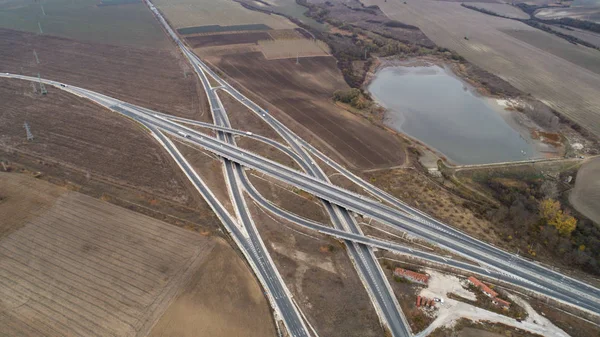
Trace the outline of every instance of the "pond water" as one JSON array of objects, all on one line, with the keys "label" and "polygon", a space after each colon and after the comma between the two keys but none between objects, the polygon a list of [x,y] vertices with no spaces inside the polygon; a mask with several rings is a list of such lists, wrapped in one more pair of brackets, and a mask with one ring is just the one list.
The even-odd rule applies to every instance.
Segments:
[{"label": "pond water", "polygon": [[388,109],[385,122],[389,127],[406,134],[432,147],[454,162],[460,164],[477,164],[523,160],[541,157],[527,131],[519,132],[516,124],[512,119],[510,113],[497,104],[495,100],[479,96],[473,89],[452,74],[450,70],[437,66],[423,67],[390,67],[381,69],[367,88],[376,101]]}]

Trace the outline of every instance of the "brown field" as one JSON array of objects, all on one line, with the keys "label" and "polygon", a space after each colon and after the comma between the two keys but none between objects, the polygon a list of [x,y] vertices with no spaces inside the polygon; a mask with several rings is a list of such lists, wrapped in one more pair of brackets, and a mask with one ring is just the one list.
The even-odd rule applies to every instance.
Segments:
[{"label": "brown field", "polygon": [[[530,93],[536,98],[577,123],[597,136],[600,136],[600,96],[597,91],[600,86],[600,75],[589,71],[585,68],[502,32],[508,30],[534,30],[534,28],[513,20],[494,17],[461,7],[460,3],[423,0],[404,3],[399,1],[365,0],[365,5],[377,5],[390,17],[407,24],[418,26],[437,45],[453,49],[472,63],[500,77],[525,93]],[[553,44],[562,45],[571,52],[582,47],[566,43],[556,36],[547,37]],[[469,41],[463,38],[468,35]]]},{"label": "brown field", "polygon": [[232,128],[240,130],[253,132],[255,133],[282,143],[284,142],[283,138],[277,134],[275,130],[258,116],[241,103],[225,92],[219,92],[218,95],[225,109],[226,109],[228,118],[231,124]]},{"label": "brown field", "polygon": [[582,46],[576,46],[564,40],[556,40],[553,36],[537,30],[504,30],[505,33],[524,42],[558,57],[589,70],[600,75],[600,51]]},{"label": "brown field", "polygon": [[[30,82],[16,80],[0,79],[0,108],[3,112],[0,116],[0,144],[4,149],[8,148],[34,155],[46,161],[57,161],[65,166],[77,168],[90,178],[96,177],[158,195],[184,204],[190,201],[186,195],[185,185],[187,182],[174,173],[176,168],[169,157],[147,132],[135,123],[97,105],[87,100],[48,86],[48,94],[44,96],[32,93],[32,87]],[[23,124],[26,120],[35,138],[31,143],[26,140]]]},{"label": "brown field", "polygon": [[247,199],[253,217],[268,250],[283,278],[301,309],[320,336],[337,337],[378,337],[384,334],[372,304],[352,264],[344,247],[340,242],[274,217],[255,206],[251,200]]},{"label": "brown field", "polygon": [[[256,114],[252,112],[246,107],[226,93],[220,93],[219,96],[227,113],[230,122],[233,128],[240,130],[247,131],[270,138],[285,145],[283,139],[265,122],[259,118]],[[236,141],[237,145],[243,148],[287,166],[296,170],[301,171],[301,167],[288,155],[276,148],[272,146],[251,138],[245,137],[236,137]]]},{"label": "brown field", "polygon": [[223,171],[223,167],[221,159],[213,154],[205,151],[190,144],[179,140],[172,136],[171,139],[181,153],[194,169],[215,196],[230,214],[235,214],[230,198],[226,182]]},{"label": "brown field", "polygon": [[600,48],[600,34],[580,29],[570,27],[569,29],[564,29],[557,25],[550,25],[551,29],[555,30],[564,34],[572,35],[577,38],[592,44]]},{"label": "brown field", "polygon": [[205,259],[215,243],[198,234],[175,227],[84,195],[61,188],[25,175],[1,173],[0,184],[4,199],[0,204],[0,211],[3,215],[18,211],[19,217],[5,219],[0,224],[3,234],[0,240],[0,336],[145,336],[182,287]]},{"label": "brown field", "polygon": [[[210,121],[210,116],[204,112],[208,111],[208,104],[200,83],[183,57],[173,46],[163,49],[148,49],[96,44],[3,29],[0,30],[0,72],[8,72],[32,76],[36,76],[39,72],[42,77],[89,89],[135,104],[175,115],[206,121]],[[37,64],[33,54],[34,49],[41,64]]]},{"label": "brown field", "polygon": [[569,193],[569,201],[576,209],[597,224],[600,224],[600,158],[595,158],[582,166],[576,175],[575,188]]},{"label": "brown field", "polygon": [[261,40],[270,40],[271,38],[268,32],[250,32],[246,33],[217,34],[211,35],[202,35],[187,37],[184,38],[192,48],[218,46],[236,44],[256,43]]},{"label": "brown field", "polygon": [[330,55],[330,50],[327,44],[319,40],[299,39],[280,39],[276,40],[263,40],[258,42],[258,49],[262,52],[264,57],[268,60],[302,57],[307,57],[326,56]]},{"label": "brown field", "polygon": [[362,168],[384,167],[401,164],[403,160],[402,144],[397,137],[379,128],[362,118],[334,105],[331,100],[332,95],[335,90],[347,88],[333,57],[302,58],[298,66],[295,59],[267,60],[258,52],[213,55],[201,49],[197,51],[232,79],[234,84],[251,91],[270,104],[265,105],[273,115],[305,139],[312,141],[319,147],[330,147],[328,152],[332,152],[345,159],[348,164]]},{"label": "brown field", "polygon": [[275,328],[269,305],[253,274],[247,266],[223,240],[217,240],[215,245],[203,264],[191,278],[190,282],[184,289],[182,293],[165,312],[150,333],[148,337],[161,337],[165,336],[190,337],[206,336],[217,337],[234,337],[238,336],[251,337],[276,336]]},{"label": "brown field", "polygon": [[282,183],[277,181],[273,181],[269,178],[257,172],[248,173],[248,179],[256,189],[262,196],[276,205],[288,211],[304,218],[319,222],[325,224],[330,224],[330,219],[326,211],[318,199]]},{"label": "brown field", "polygon": [[302,39],[306,37],[300,32],[297,27],[296,29],[288,29],[276,30],[272,30],[268,32],[272,39],[276,40],[281,39]]}]

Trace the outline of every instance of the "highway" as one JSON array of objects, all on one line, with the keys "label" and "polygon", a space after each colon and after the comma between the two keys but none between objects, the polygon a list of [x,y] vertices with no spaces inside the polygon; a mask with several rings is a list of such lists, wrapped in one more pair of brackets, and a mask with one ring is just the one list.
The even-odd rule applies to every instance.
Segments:
[{"label": "highway", "polygon": [[[274,309],[292,336],[312,336],[264,245],[249,213],[243,194],[245,192],[259,205],[273,214],[304,227],[344,240],[354,264],[382,321],[390,330],[393,336],[410,336],[411,332],[388,282],[375,258],[371,247],[376,247],[464,270],[518,286],[596,314],[600,313],[600,289],[529,261],[474,238],[410,206],[363,180],[319,151],[219,77],[181,42],[159,13],[155,11],[165,28],[192,64],[205,89],[216,125],[179,118],[143,108],[84,89],[42,79],[44,83],[89,99],[144,125],[167,151],[206,200],[247,259],[264,288]],[[269,202],[256,191],[247,178],[243,167],[251,168],[319,197],[332,218],[333,228],[304,219],[279,208]],[[219,155],[223,159],[228,187],[237,218],[227,212],[165,135],[170,135]],[[479,266],[405,247],[395,243],[364,236],[350,211],[378,220],[384,224],[404,231],[478,263]],[[262,136],[231,129],[226,113],[217,94],[218,89],[232,96],[266,122],[284,139],[288,146]],[[297,171],[238,147],[232,135],[249,137],[259,140],[284,152],[299,164],[305,172]],[[318,158],[380,200],[387,202],[390,207],[371,198],[348,191],[332,184],[312,156]],[[216,138],[198,132],[182,124],[193,124],[218,130]],[[38,78],[0,73],[0,76],[37,82]],[[219,83],[219,89],[211,87],[206,75],[207,73]]]},{"label": "highway", "polygon": [[[383,323],[391,330],[393,336],[411,336],[411,331],[389,284],[370,247],[347,240],[347,247],[355,267],[369,294]],[[230,127],[225,110],[220,101],[215,89],[211,87],[205,73],[207,73],[212,77],[229,93],[245,105],[252,104],[253,111],[258,112],[262,111],[262,115],[266,117],[266,112],[255,104],[244,97],[215,73],[193,53],[188,49],[150,1],[146,1],[150,9],[162,24],[167,32],[179,47],[182,52],[188,59],[202,82],[207,95],[215,123],[222,126]],[[247,177],[239,164],[230,163],[225,158],[226,173],[231,195],[239,217],[243,219],[256,246],[265,247],[261,239],[244,204],[242,193],[238,186],[240,181],[247,181]],[[276,130],[292,147],[295,152],[301,156],[300,161],[294,158],[308,174],[327,181],[327,176],[314,164],[314,160],[296,143],[287,130]],[[347,210],[323,201],[335,227],[339,229],[349,230],[358,234],[362,234],[359,228]],[[231,144],[235,144],[233,137],[220,131],[217,138]]]},{"label": "highway", "polygon": [[[600,296],[600,289],[592,286],[510,253],[471,237],[457,230],[451,226],[445,224],[422,212],[407,205],[385,192],[364,181],[322,154],[312,146],[293,133],[256,104],[252,102],[223,80],[207,66],[194,54],[187,49],[170,28],[166,22],[154,8],[154,10],[172,38],[176,41],[185,54],[206,72],[218,81],[221,86],[235,98],[256,113],[277,131],[300,156],[306,153],[297,147],[304,147],[329,165],[373,195],[389,203],[395,207],[405,212],[412,217],[413,227],[418,224],[429,227],[442,236],[452,236],[467,246],[480,250],[480,254],[487,255],[489,259],[480,260],[475,256],[459,251],[455,252],[501,270],[507,268],[522,275],[527,275],[545,283],[552,288],[563,288],[567,289],[578,297],[585,297],[597,303]],[[435,243],[435,238],[425,237],[405,226],[401,226],[388,223]],[[573,300],[571,304],[576,304],[578,300]]]},{"label": "highway", "polygon": [[[314,190],[315,194],[361,213],[360,210],[365,206],[360,204],[365,203],[376,210],[378,203],[368,198],[342,190],[338,187],[330,186],[321,182],[300,172],[282,166],[267,159],[263,158],[211,137],[196,133],[191,129],[183,127],[160,118],[153,117],[148,111],[138,111],[140,112],[125,114],[129,117],[147,122],[172,134],[178,136],[178,132],[190,132],[190,138],[181,138],[201,146],[206,149],[244,165],[258,170],[309,191]],[[592,312],[598,312],[598,299],[589,300],[585,298],[577,299],[579,295],[572,296],[561,287],[556,287],[552,284],[544,286],[543,282],[538,282],[539,277],[533,277],[527,273],[523,274],[513,272],[507,267],[504,273],[499,273],[492,269],[482,270],[491,277],[497,278],[536,292],[543,294]],[[109,108],[117,106],[124,103],[105,96],[93,93],[83,89],[70,87],[62,88],[75,94],[92,100]],[[384,209],[385,217],[372,213],[372,210],[365,210],[364,214],[390,222],[402,227],[407,226],[400,220],[394,218],[403,214],[404,221],[421,224],[402,212],[380,205]],[[37,82],[36,78],[13,75],[4,77],[20,78]],[[52,81],[42,80],[47,84],[59,87],[60,83]],[[431,241],[435,242],[443,236],[434,236]],[[328,189],[333,189],[334,196],[329,196]],[[354,203],[349,203],[346,198],[354,199]],[[325,191],[321,191],[321,184],[325,185]],[[338,198],[335,194],[340,194],[344,198]],[[298,219],[290,218],[291,221],[298,222]],[[482,271],[471,270],[477,273],[482,273]],[[414,254],[414,249],[409,253]],[[496,264],[492,260],[490,264]],[[442,259],[443,263],[448,262]],[[473,259],[478,261],[478,257]]]}]

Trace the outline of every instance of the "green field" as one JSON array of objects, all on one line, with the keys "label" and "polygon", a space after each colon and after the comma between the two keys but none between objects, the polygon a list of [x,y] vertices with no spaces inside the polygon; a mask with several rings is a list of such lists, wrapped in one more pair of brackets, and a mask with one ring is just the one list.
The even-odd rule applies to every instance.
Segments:
[{"label": "green field", "polygon": [[40,33],[38,22],[44,34],[59,36],[75,39],[109,44],[130,45],[140,47],[163,47],[167,45],[168,41],[158,22],[144,4],[139,3],[116,4],[108,6],[97,6],[102,3],[98,0],[47,0],[36,2],[32,0],[0,0],[0,27],[5,28]]}]

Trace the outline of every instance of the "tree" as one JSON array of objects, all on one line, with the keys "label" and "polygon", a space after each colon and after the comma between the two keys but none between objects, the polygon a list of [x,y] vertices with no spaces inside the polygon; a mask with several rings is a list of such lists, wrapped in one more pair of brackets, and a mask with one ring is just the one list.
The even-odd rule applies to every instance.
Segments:
[{"label": "tree", "polygon": [[540,204],[539,208],[539,212],[541,219],[549,225],[555,227],[560,235],[566,237],[570,236],[573,231],[577,225],[577,220],[572,216],[563,212],[561,208],[560,202],[552,199],[544,199]]},{"label": "tree", "polygon": [[553,220],[548,223],[555,227],[558,231],[560,235],[565,236],[570,236],[573,231],[577,225],[577,220],[572,216],[566,214],[561,210]]},{"label": "tree", "polygon": [[540,217],[546,221],[547,222],[555,218],[559,211],[561,206],[559,201],[556,201],[552,199],[546,199],[540,202],[539,211]]}]

